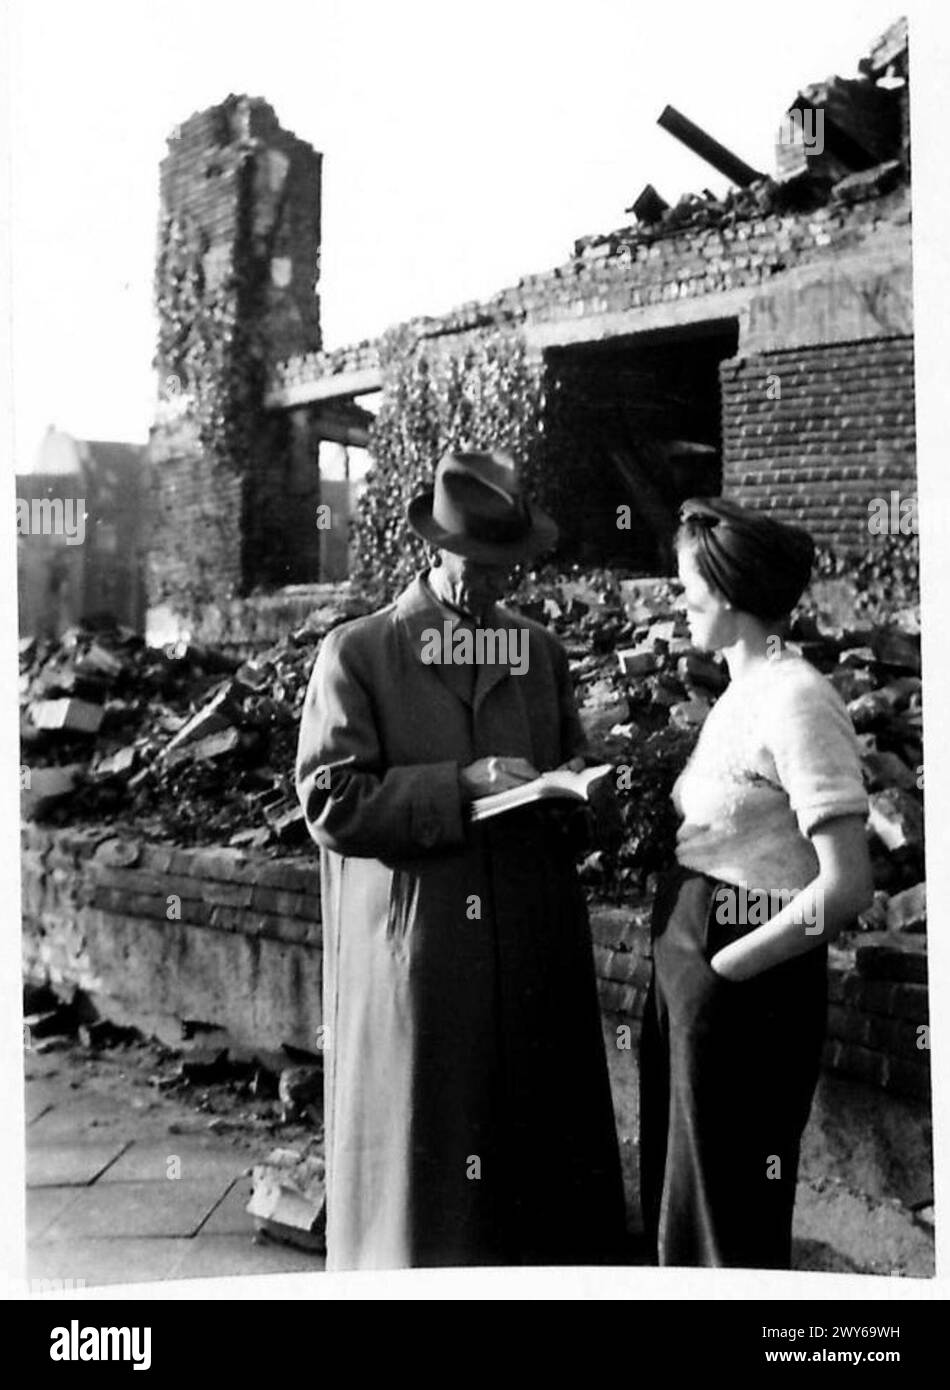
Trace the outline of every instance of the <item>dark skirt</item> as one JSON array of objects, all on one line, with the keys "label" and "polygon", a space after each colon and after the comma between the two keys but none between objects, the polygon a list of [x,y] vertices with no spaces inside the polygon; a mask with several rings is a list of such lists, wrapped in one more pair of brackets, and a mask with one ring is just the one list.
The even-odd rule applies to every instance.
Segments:
[{"label": "dark skirt", "polygon": [[730,982],[714,973],[708,961],[722,947],[755,927],[721,924],[717,891],[730,885],[678,866],[661,880],[653,912],[654,974],[646,1005],[640,1049],[640,1138],[642,1202],[647,1235],[660,1265],[763,1268],[790,1268],[792,1219],[801,1139],[817,1083],[826,1022],[827,946],[821,946],[743,982]]}]

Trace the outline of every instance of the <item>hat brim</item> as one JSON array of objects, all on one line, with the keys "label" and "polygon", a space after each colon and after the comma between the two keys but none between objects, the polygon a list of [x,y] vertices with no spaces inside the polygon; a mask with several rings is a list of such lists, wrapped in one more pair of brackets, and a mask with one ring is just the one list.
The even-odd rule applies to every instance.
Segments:
[{"label": "hat brim", "polygon": [[527,503],[530,526],[523,536],[511,541],[490,541],[476,539],[466,535],[447,531],[434,520],[432,513],[434,491],[430,487],[414,497],[407,507],[407,519],[412,530],[431,545],[474,560],[489,563],[513,563],[539,554],[553,547],[558,537],[558,527],[552,518],[540,508],[531,503]]}]

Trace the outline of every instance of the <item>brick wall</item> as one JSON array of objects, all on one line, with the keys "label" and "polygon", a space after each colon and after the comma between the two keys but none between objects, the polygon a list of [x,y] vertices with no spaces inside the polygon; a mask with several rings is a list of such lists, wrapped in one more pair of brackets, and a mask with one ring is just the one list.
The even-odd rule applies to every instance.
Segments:
[{"label": "brick wall", "polygon": [[929,1102],[930,1093],[929,1011],[925,938],[894,932],[866,934],[851,951],[836,952],[829,978],[829,1040],[826,1050],[826,1064],[831,1068],[888,1090]]},{"label": "brick wall", "polygon": [[62,994],[78,987],[101,1016],[151,1032],[173,1044],[182,1037],[182,1020],[196,1020],[225,1029],[237,1045],[277,1052],[284,1042],[313,1051],[321,1018],[321,933],[318,871],[311,862],[251,858],[226,849],[185,850],[116,836],[111,830],[52,831],[28,824],[22,831],[23,970],[28,979],[48,981]]},{"label": "brick wall", "polygon": [[346,585],[327,584],[297,585],[272,594],[262,594],[220,602],[208,607],[191,629],[192,638],[197,644],[213,646],[242,659],[257,655],[268,648],[286,640],[289,634],[313,621],[319,622],[322,612],[328,608],[342,609],[350,616],[361,616],[367,606],[355,600]]},{"label": "brick wall", "polygon": [[[592,344],[589,369],[605,372],[602,348],[613,341],[630,351],[639,334],[662,335],[688,352],[690,337],[713,327],[737,333],[739,356],[721,370],[722,418],[725,434],[724,492],[806,522],[820,542],[855,550],[867,543],[867,504],[871,497],[915,490],[914,396],[909,188],[903,184],[887,192],[863,187],[809,211],[729,212],[721,205],[698,207],[689,226],[657,230],[637,227],[579,241],[573,261],[544,274],[528,276],[488,300],[461,306],[444,316],[410,321],[390,338],[324,354],[299,355],[275,367],[268,390],[272,406],[303,401],[309,383],[329,391],[335,376],[375,372],[386,390],[386,362],[404,343],[423,342],[428,353],[461,356],[489,333],[518,332],[532,357]],[[781,400],[764,395],[768,373],[781,377]],[[664,437],[690,437],[686,421]]]},{"label": "brick wall", "polygon": [[[829,948],[828,1033],[823,1059],[826,1071],[863,1082],[895,1094],[930,1103],[930,1056],[928,1035],[921,1031],[929,1026],[926,939],[924,935],[890,932],[863,934],[853,946]],[[599,996],[604,1013],[637,1027],[642,1017],[651,970],[650,955],[650,904],[644,901],[627,909],[593,905],[591,921]]]},{"label": "brick wall", "polygon": [[150,439],[147,475],[146,588],[152,607],[169,593],[179,596],[191,595],[201,607],[212,594],[221,602],[243,592],[244,575],[243,552],[244,481],[238,474],[215,464],[202,448],[194,424],[183,416],[154,427]]},{"label": "brick wall", "polygon": [[[466,303],[440,317],[414,319],[401,327],[408,338],[434,339],[491,329],[520,327],[539,331],[562,321],[567,324],[666,305],[674,322],[677,303],[743,289],[750,292],[799,267],[834,266],[842,255],[853,255],[883,236],[901,233],[904,260],[910,261],[910,189],[903,185],[887,194],[851,204],[842,200],[811,211],[739,216],[720,207],[697,216],[697,224],[663,232],[632,226],[577,242],[574,259],[547,272],[527,276],[487,300]],[[284,391],[343,373],[379,367],[381,343],[377,341],[357,344],[328,353],[300,354],[275,366],[270,383],[276,401]],[[631,323],[623,331],[637,331]]]},{"label": "brick wall", "polygon": [[916,494],[913,338],[896,336],[758,354],[722,363],[723,491],[746,505],[771,509],[780,517],[805,524],[818,542],[856,550],[868,544],[868,501],[897,489],[904,495]]},{"label": "brick wall", "polygon": [[317,441],[303,411],[295,418],[286,413],[269,415],[262,420],[245,494],[245,519],[241,536],[245,593],[258,588],[275,589],[285,585],[314,583],[320,578],[320,533],[317,528],[317,510],[321,497]]},{"label": "brick wall", "polygon": [[[228,849],[189,850],[118,836],[109,829],[49,830],[28,823],[22,830],[23,949],[26,978],[50,982],[62,992],[79,987],[103,1015],[177,1041],[183,1018],[224,1027],[240,1045],[277,1050],[284,1041],[312,1050],[320,1023],[322,946],[318,870],[313,859],[269,859]],[[829,977],[829,1035],[825,1056],[826,1069],[917,1100],[929,1100],[929,1049],[920,1046],[920,1029],[929,1023],[925,937],[888,932],[860,937],[856,948],[832,950]],[[599,997],[606,1018],[638,1030],[650,977],[649,902],[645,899],[627,908],[592,904],[591,923]]]},{"label": "brick wall", "polygon": [[[249,222],[254,255],[269,263],[263,327],[273,358],[314,351],[320,347],[319,299],[316,294],[321,236],[321,154],[280,125],[271,105],[259,99],[230,96],[222,103],[192,116],[179,126],[168,141],[168,151],[160,166],[161,217],[184,218],[206,238],[205,273],[213,281],[216,264],[227,256],[238,240],[244,221]],[[243,182],[239,175],[250,153],[250,177]]]}]

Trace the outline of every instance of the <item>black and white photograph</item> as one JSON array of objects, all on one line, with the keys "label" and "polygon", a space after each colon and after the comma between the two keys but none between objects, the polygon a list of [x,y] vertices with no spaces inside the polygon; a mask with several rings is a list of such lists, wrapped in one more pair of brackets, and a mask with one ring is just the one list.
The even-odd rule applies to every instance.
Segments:
[{"label": "black and white photograph", "polygon": [[161,1299],[786,1299],[754,1351],[768,1360],[900,1360],[899,1342],[830,1340],[832,1315],[795,1318],[794,1299],[913,1301],[940,1298],[948,1050],[930,1035],[946,973],[948,739],[941,676],[950,502],[945,453],[947,240],[928,203],[947,182],[939,121],[950,53],[937,3],[762,6],[495,4],[166,4],[8,0],[4,17],[7,457],[18,517],[5,588],[9,766],[7,994],[7,1298],[66,1302],[48,1359],[149,1362],[158,1339],[76,1311],[90,1298]]}]

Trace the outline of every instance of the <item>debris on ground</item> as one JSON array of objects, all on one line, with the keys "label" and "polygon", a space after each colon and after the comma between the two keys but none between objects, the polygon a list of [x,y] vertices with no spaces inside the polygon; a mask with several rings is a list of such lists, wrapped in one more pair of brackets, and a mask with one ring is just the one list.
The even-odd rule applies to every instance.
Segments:
[{"label": "debris on ground", "polygon": [[305,625],[276,645],[246,661],[215,649],[181,643],[149,649],[139,637],[119,627],[73,628],[58,642],[21,643],[20,664],[22,812],[28,818],[62,824],[118,818],[153,838],[185,845],[221,843],[284,854],[307,846],[306,828],[293,786],[293,766],[300,712],[313,663],[324,633],[368,607],[349,595],[345,602],[317,609]]},{"label": "debris on ground", "polygon": [[294,1066],[283,1069],[279,1077],[278,1096],[283,1108],[282,1118],[287,1122],[300,1119],[307,1115],[319,1117],[319,1111],[314,1108],[323,1098],[323,1071],[321,1067],[311,1066]]},{"label": "debris on ground", "polygon": [[257,1229],[272,1239],[315,1252],[325,1252],[325,1161],[321,1142],[314,1140],[302,1148],[275,1148],[263,1163],[256,1164],[252,1171],[253,1189],[246,1211],[254,1217]]},{"label": "debris on ground", "polygon": [[166,1100],[190,1106],[195,1121],[174,1120],[175,1133],[227,1135],[240,1145],[260,1151],[261,1142],[276,1140],[312,1154],[323,1152],[323,1068],[311,1062],[282,1067],[276,1056],[264,1062],[256,1054],[235,1055],[230,1048],[208,1037],[222,1030],[184,1026],[181,1044],[175,1045],[144,1037],[137,1029],[94,1017],[77,1024],[77,1019],[92,1012],[91,1002],[78,991],[69,1003],[60,1002],[50,986],[24,982],[25,1056],[40,1056],[49,1051],[67,1053],[85,1077],[100,1079],[114,1075],[125,1083],[132,1082],[154,1100],[135,1102],[142,1107]]}]

